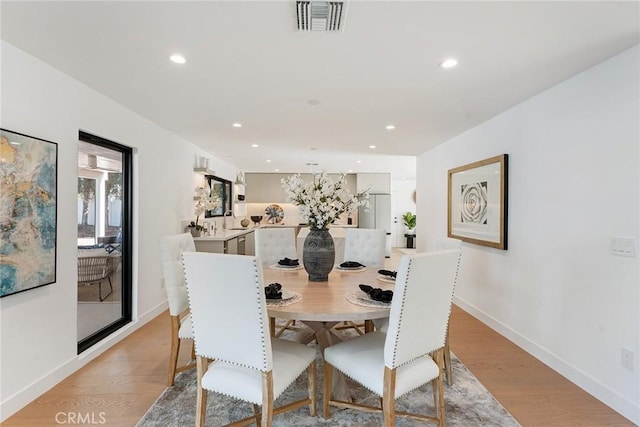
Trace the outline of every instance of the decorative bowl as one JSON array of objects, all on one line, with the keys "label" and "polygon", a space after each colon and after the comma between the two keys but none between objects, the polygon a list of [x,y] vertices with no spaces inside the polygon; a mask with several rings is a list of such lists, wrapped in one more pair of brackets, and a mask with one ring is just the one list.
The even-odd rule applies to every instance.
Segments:
[{"label": "decorative bowl", "polygon": [[257,225],[258,224],[262,221],[263,217],[264,216],[250,216],[251,220]]}]

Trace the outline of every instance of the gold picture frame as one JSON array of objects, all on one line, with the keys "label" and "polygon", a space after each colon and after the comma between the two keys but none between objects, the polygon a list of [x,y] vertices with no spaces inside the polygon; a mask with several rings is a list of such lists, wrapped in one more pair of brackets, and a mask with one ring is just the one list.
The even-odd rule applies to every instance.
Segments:
[{"label": "gold picture frame", "polygon": [[467,242],[499,249],[507,250],[507,234],[508,225],[507,221],[508,181],[508,153],[493,157],[448,170],[448,237],[454,238]]}]

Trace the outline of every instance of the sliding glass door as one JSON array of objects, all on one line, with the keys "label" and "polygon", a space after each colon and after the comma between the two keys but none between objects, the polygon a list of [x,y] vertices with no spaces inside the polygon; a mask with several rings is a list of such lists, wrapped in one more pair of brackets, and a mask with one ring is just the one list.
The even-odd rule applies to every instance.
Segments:
[{"label": "sliding glass door", "polygon": [[77,204],[78,244],[77,257],[78,279],[77,287],[78,293],[78,353],[83,351],[121,327],[131,321],[131,164],[131,148],[80,131],[78,147],[78,197]]}]

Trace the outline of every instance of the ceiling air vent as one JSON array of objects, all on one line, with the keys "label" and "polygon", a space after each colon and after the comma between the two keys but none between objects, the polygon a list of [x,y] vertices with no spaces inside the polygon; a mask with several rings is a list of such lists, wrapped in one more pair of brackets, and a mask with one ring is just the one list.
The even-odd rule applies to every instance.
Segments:
[{"label": "ceiling air vent", "polygon": [[337,31],[341,30],[344,2],[338,1],[296,1],[297,15],[297,24],[298,30],[305,31]]}]

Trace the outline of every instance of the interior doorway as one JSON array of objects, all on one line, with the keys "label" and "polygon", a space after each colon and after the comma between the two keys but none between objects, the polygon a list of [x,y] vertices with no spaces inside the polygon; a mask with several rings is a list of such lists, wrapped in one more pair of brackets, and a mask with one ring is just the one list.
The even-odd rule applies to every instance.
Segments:
[{"label": "interior doorway", "polygon": [[77,332],[79,353],[83,351],[121,327],[131,321],[131,206],[131,180],[132,174],[131,149],[111,141],[80,131],[78,149],[77,247],[78,289]]}]

